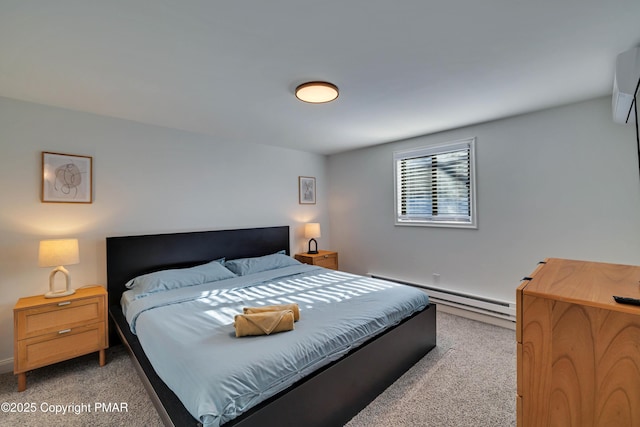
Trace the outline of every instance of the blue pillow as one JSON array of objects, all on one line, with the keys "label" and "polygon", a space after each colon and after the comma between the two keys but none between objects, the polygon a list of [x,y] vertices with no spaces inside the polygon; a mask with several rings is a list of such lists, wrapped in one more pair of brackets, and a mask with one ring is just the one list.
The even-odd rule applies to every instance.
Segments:
[{"label": "blue pillow", "polygon": [[139,276],[129,281],[125,286],[130,289],[134,289],[138,297],[156,292],[190,286],[232,278],[237,276],[223,265],[224,259],[220,259],[204,264],[189,268],[163,270]]},{"label": "blue pillow", "polygon": [[242,276],[259,272],[301,264],[301,263],[281,251],[275,254],[258,257],[237,259],[228,261],[225,262],[225,267],[227,268],[237,275]]}]

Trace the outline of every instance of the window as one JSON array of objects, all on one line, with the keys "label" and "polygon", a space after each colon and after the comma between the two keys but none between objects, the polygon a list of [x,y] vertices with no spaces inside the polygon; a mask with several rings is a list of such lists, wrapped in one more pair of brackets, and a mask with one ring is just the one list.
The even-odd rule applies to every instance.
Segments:
[{"label": "window", "polygon": [[477,228],[475,208],[475,157],[474,152],[475,138],[438,145],[394,152],[394,159],[396,211],[396,225],[416,225]]}]

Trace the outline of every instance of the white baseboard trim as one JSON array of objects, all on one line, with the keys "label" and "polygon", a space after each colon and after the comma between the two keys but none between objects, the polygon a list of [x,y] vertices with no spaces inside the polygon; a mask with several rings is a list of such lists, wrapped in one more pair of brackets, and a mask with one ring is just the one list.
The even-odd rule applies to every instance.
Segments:
[{"label": "white baseboard trim", "polygon": [[515,330],[516,326],[515,322],[503,319],[497,318],[493,316],[486,315],[472,311],[459,308],[443,304],[436,304],[438,310],[447,313],[491,324],[509,329]]},{"label": "white baseboard trim", "polygon": [[446,305],[467,311],[475,312],[483,315],[492,316],[504,320],[515,322],[516,318],[516,306],[515,302],[500,300],[483,296],[420,283],[410,282],[400,279],[392,278],[370,273],[371,277],[403,284],[415,287],[426,292],[432,302],[441,305]]},{"label": "white baseboard trim", "polygon": [[12,358],[7,358],[9,359],[0,360],[0,374],[9,373],[9,372],[13,372],[14,364],[14,359]]}]

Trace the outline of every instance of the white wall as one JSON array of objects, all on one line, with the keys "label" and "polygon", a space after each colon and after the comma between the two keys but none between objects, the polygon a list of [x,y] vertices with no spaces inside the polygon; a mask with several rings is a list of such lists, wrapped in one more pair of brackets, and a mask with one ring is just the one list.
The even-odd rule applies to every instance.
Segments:
[{"label": "white wall", "polygon": [[[640,175],[633,127],[614,124],[611,118],[610,96],[581,103],[441,133],[330,156],[328,162],[330,222],[332,249],[339,251],[341,268],[360,274],[373,273],[434,286],[433,273],[440,273],[440,287],[513,302],[520,279],[530,273],[546,256],[640,265]],[[392,152],[399,150],[476,136],[478,230],[442,228],[395,226]]]},{"label": "white wall", "polygon": [[[233,144],[201,135],[0,98],[0,367],[13,356],[12,308],[19,297],[43,293],[47,290],[49,269],[37,267],[38,241],[44,238],[79,237],[81,263],[70,267],[73,284],[106,283],[105,236],[276,225],[292,225],[292,251],[305,251],[306,242],[301,235],[303,222],[320,221],[324,230],[318,246],[340,251],[340,269],[364,274],[372,272],[432,285],[432,273],[441,273],[440,286],[513,302],[516,285],[545,257],[563,257],[640,265],[640,180],[633,128],[612,123],[609,97],[555,109],[331,156],[327,161],[324,156],[252,144]],[[392,151],[464,138],[476,135],[479,230],[469,230],[394,226]],[[40,151],[49,151],[94,156],[94,203],[88,205],[44,204],[40,201]],[[298,205],[297,176],[316,176],[318,189],[316,205]]]},{"label": "white wall", "polygon": [[[254,144],[231,144],[186,132],[0,98],[0,339],[0,367],[7,364],[13,356],[13,329],[12,310],[18,297],[41,294],[48,290],[49,268],[37,267],[38,241],[45,238],[78,237],[80,247],[80,264],[68,267],[75,287],[93,283],[106,284],[105,236],[282,225],[291,225],[292,252],[304,251],[306,242],[302,236],[302,223],[310,221],[319,222],[328,230],[327,199],[324,156]],[[47,151],[92,156],[94,164],[94,203],[86,205],[40,203],[41,151]],[[317,205],[298,205],[298,179],[300,175],[317,177]],[[330,246],[328,237],[322,237],[320,246]]]}]

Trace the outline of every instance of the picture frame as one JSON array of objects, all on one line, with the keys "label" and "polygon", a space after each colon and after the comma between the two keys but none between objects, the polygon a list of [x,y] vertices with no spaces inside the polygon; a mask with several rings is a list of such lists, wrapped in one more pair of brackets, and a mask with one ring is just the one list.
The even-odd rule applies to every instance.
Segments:
[{"label": "picture frame", "polygon": [[314,177],[299,176],[299,204],[316,204],[316,178]]},{"label": "picture frame", "polygon": [[57,153],[53,152],[42,152],[42,176],[41,199],[42,203],[92,203],[92,157],[79,155]]}]

